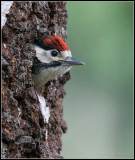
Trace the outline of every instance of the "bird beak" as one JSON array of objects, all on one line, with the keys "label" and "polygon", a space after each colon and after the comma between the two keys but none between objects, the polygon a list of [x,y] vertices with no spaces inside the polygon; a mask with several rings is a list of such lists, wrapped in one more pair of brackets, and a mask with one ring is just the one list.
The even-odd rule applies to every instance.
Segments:
[{"label": "bird beak", "polygon": [[72,57],[68,57],[62,62],[63,64],[63,66],[67,66],[80,65],[84,65],[86,63],[83,63],[83,62],[76,59]]}]

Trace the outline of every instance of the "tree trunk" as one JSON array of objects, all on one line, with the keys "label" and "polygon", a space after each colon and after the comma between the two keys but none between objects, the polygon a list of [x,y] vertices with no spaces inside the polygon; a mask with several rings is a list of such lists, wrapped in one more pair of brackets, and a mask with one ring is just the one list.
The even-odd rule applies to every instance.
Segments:
[{"label": "tree trunk", "polygon": [[[46,101],[47,107],[49,107],[50,114],[49,121],[44,122],[43,117],[40,110],[40,103],[35,90],[32,79],[31,74],[31,69],[35,52],[32,44],[35,39],[40,38],[44,35],[57,34],[61,36],[63,40],[66,40],[66,34],[67,12],[65,6],[67,2],[50,2],[44,1],[34,2],[14,2],[10,1],[11,5],[7,12],[3,7],[4,13],[2,16],[6,16],[1,20],[3,21],[2,36],[2,105],[2,158],[63,158],[60,154],[62,148],[62,144],[61,139],[62,133],[65,133],[67,128],[64,120],[63,119],[63,111],[62,102],[65,95],[64,86],[65,82],[70,79],[70,74],[69,72],[62,76],[57,79],[50,81],[40,89],[41,95],[45,97]],[[5,3],[1,5],[4,7]],[[5,7],[6,9],[9,7]]]}]

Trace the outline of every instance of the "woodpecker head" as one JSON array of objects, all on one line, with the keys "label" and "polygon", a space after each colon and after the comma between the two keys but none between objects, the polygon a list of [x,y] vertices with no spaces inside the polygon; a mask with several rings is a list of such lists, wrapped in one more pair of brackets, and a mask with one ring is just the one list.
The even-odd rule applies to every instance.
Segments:
[{"label": "woodpecker head", "polygon": [[34,85],[38,87],[46,83],[50,80],[58,77],[58,76],[63,74],[70,70],[71,66],[76,65],[84,65],[84,63],[74,58],[72,58],[71,52],[70,50],[64,41],[58,36],[54,36],[50,35],[51,36],[46,36],[41,40],[37,40],[34,42],[34,46],[36,51],[36,54],[34,58],[32,69],[32,76],[34,83]]}]

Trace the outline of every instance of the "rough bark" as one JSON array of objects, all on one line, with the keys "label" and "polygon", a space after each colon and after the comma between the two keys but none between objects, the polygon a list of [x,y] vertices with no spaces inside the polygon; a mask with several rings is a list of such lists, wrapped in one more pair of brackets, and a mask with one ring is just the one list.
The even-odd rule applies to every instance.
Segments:
[{"label": "rough bark", "polygon": [[[57,79],[50,81],[44,86],[40,90],[41,94],[46,98],[47,105],[50,109],[50,114],[49,123],[44,123],[42,115],[40,110],[39,103],[33,83],[31,75],[31,70],[33,59],[34,54],[35,56],[35,51],[32,44],[35,39],[40,38],[44,35],[55,34],[59,34],[66,41],[66,34],[67,12],[65,7],[66,3],[64,2],[54,2],[40,1],[38,2],[13,2],[8,14],[6,15],[7,19],[6,23],[2,29],[2,56],[3,54],[2,63],[2,131],[2,158],[62,158],[60,154],[62,147],[62,143],[61,139],[62,133],[65,133],[67,128],[64,120],[63,119],[63,109],[62,102],[65,95],[64,86],[65,82],[70,79],[70,73],[67,73],[61,77]],[[46,130],[48,135],[46,138]]]}]

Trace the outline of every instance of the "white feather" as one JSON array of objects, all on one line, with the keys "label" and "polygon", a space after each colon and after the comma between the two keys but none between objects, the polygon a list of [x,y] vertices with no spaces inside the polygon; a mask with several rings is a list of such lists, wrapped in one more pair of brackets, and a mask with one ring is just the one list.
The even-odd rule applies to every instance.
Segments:
[{"label": "white feather", "polygon": [[48,82],[48,81],[58,77],[58,76],[63,74],[70,70],[71,67],[68,67],[64,66],[66,67],[62,66],[62,68],[60,65],[59,67],[55,67],[54,69],[54,67],[46,69],[45,69],[38,74],[39,75],[35,74],[32,74],[32,78],[34,82],[34,85],[37,87],[42,85]]},{"label": "white feather", "polygon": [[46,106],[46,102],[44,97],[37,94],[40,104],[40,108],[44,121],[44,122],[48,123],[50,115],[50,111],[49,107]]}]

